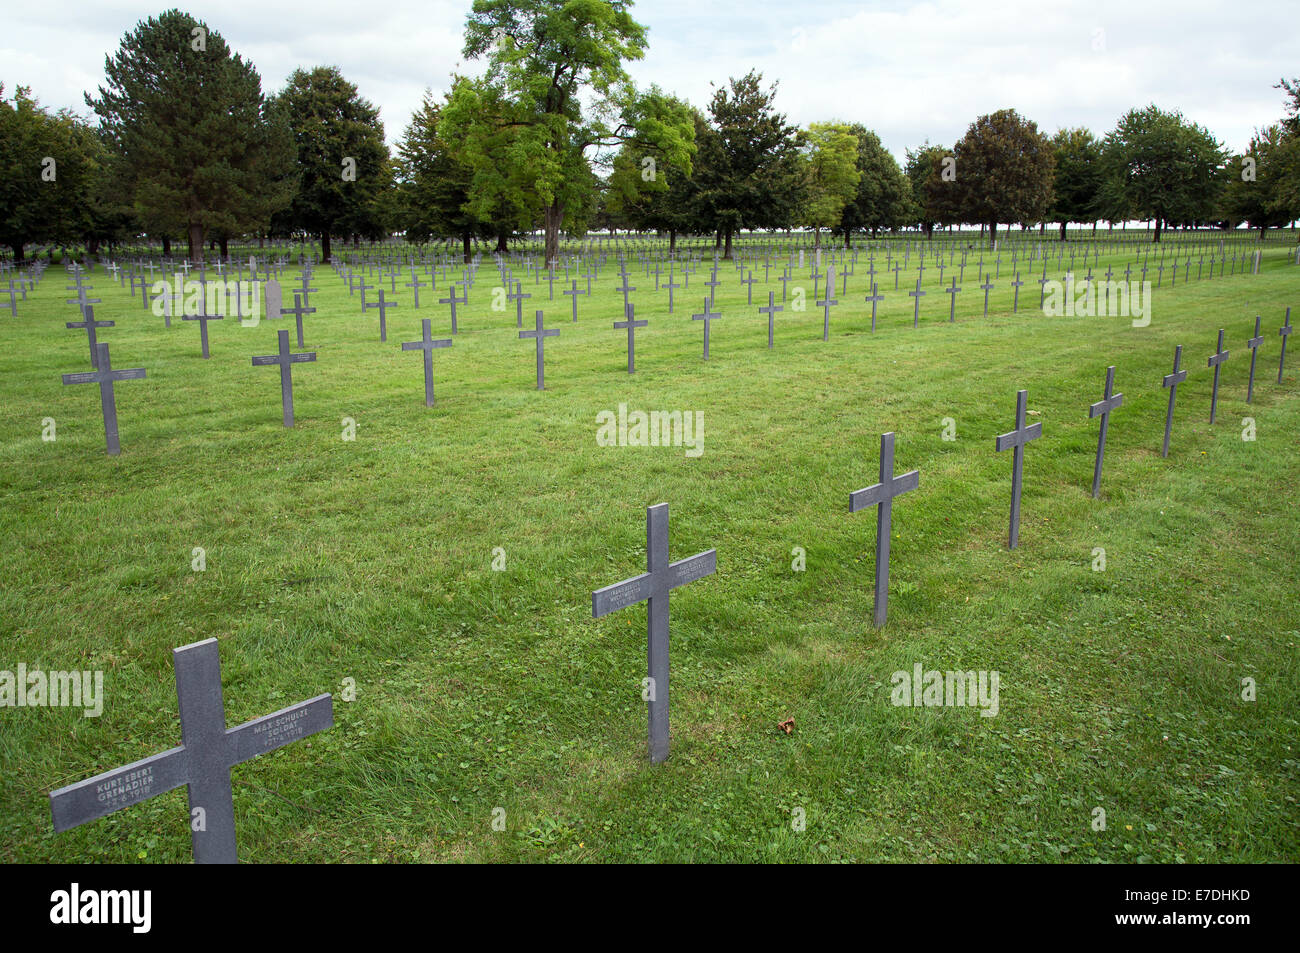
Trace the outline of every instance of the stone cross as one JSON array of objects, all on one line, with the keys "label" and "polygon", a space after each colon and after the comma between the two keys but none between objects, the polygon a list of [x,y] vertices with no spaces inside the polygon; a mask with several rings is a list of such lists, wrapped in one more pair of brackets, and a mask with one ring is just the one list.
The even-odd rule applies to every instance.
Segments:
[{"label": "stone cross", "polygon": [[877,508],[877,536],[875,569],[874,622],[877,627],[885,625],[887,614],[890,539],[893,497],[919,487],[919,470],[913,470],[897,477],[893,476],[895,432],[882,433],[879,469],[879,482],[872,486],[850,493],[849,510],[851,514],[874,504]]},{"label": "stone cross", "polygon": [[624,322],[614,322],[614,329],[626,329],[628,337],[628,374],[635,373],[635,330],[639,327],[645,327],[649,323],[645,320],[636,321],[634,313],[634,304],[628,304]]},{"label": "stone cross", "polygon": [[988,311],[989,297],[990,292],[994,286],[987,273],[985,283],[979,286],[984,292],[984,304],[983,317],[987,318]]},{"label": "stone cross", "polygon": [[147,376],[144,368],[116,370],[112,369],[108,344],[101,342],[96,345],[97,351],[95,363],[96,371],[61,375],[64,385],[87,383],[97,383],[100,387],[102,413],[105,432],[107,454],[115,456],[120,454],[120,448],[114,387],[114,381],[121,380],[143,379]]},{"label": "stone cross", "polygon": [[703,356],[704,360],[709,360],[710,321],[714,319],[720,318],[722,314],[711,312],[710,301],[707,296],[704,301],[704,313],[691,315],[693,320],[702,320],[704,323],[704,343]]},{"label": "stone cross", "polygon": [[[363,305],[363,311],[372,308],[379,308],[380,342],[386,342],[386,309],[396,307],[396,303],[391,301],[386,301],[382,287],[379,291],[378,301],[370,304]],[[455,288],[453,284],[452,294],[455,299]],[[453,333],[455,333],[454,328],[455,320],[453,316]],[[295,301],[297,296],[295,293]]]},{"label": "stone cross", "polygon": [[200,326],[201,342],[201,352],[204,359],[209,359],[209,338],[207,325],[209,321],[223,319],[224,315],[207,315],[205,302],[200,302],[199,313],[195,315],[182,315],[182,321],[198,321]]},{"label": "stone cross", "polygon": [[[450,297],[445,299],[439,299],[439,303],[444,304],[449,304],[451,309],[451,314],[452,334],[458,333],[456,307],[457,303],[468,304],[468,293],[467,289],[464,298],[458,298],[457,293],[457,283],[452,281],[450,291]],[[382,322],[382,310],[381,312],[381,324]]]},{"label": "stone cross", "polygon": [[544,389],[544,337],[557,336],[561,333],[558,329],[543,329],[543,310],[535,310],[536,330],[519,331],[519,338],[535,338],[536,352],[537,389]]},{"label": "stone cross", "polygon": [[783,306],[774,306],[774,292],[769,291],[769,305],[765,308],[761,306],[758,310],[762,313],[766,313],[768,317],[768,346],[770,350],[773,346],[774,322],[774,314],[784,310]]},{"label": "stone cross", "polygon": [[94,308],[89,304],[85,304],[82,309],[83,320],[79,322],[66,322],[66,329],[85,329],[88,335],[91,361],[92,367],[98,367],[98,358],[96,328],[116,326],[114,321],[96,321],[94,317]]},{"label": "stone cross", "polygon": [[[1025,283],[1020,278],[1020,274],[1017,270],[1015,274],[1015,279],[1011,283],[1014,289],[1013,308],[1013,314],[1018,312],[1018,299],[1020,287]],[[1110,273],[1108,269],[1108,280],[1109,282]]]},{"label": "stone cross", "polygon": [[419,350],[423,352],[426,407],[431,407],[435,406],[432,370],[432,349],[452,347],[452,339],[433,340],[431,334],[431,319],[422,319],[422,340],[414,342],[403,342],[401,346],[403,351]]},{"label": "stone cross", "polygon": [[532,298],[531,293],[522,293],[522,282],[515,282],[515,292],[511,293],[507,292],[507,299],[515,301],[517,308],[517,328],[522,328],[522,300]]},{"label": "stone cross", "polygon": [[303,320],[304,315],[316,313],[315,307],[306,307],[300,300],[299,291],[295,290],[294,295],[294,307],[291,309],[279,308],[279,315],[293,314],[295,318],[297,343],[300,348],[305,347],[304,341]]},{"label": "stone cross", "polygon": [[908,295],[914,297],[914,328],[919,327],[919,312],[920,298],[924,296],[928,293],[921,289],[921,280],[918,276],[916,287],[913,291],[909,291]]},{"label": "stone cross", "polygon": [[1114,381],[1115,367],[1110,365],[1107,370],[1103,400],[1090,405],[1089,418],[1101,417],[1101,422],[1097,452],[1095,462],[1092,490],[1093,499],[1099,498],[1102,467],[1110,413],[1123,404],[1123,394],[1112,394]]},{"label": "stone cross", "polygon": [[871,284],[871,294],[865,297],[865,301],[870,302],[872,307],[871,322],[871,330],[873,334],[876,328],[877,310],[878,303],[884,299],[884,296],[877,291],[877,284],[873,281]]},{"label": "stone cross", "polygon": [[577,323],[578,319],[577,300],[577,296],[587,293],[578,290],[578,285],[577,280],[572,280],[572,290],[564,290],[561,294],[571,296],[572,306],[572,319],[573,323]]},{"label": "stone cross", "polygon": [[411,271],[412,281],[404,284],[405,287],[410,287],[413,291],[413,309],[418,310],[420,306],[419,303],[419,289],[427,286],[420,282],[418,274],[414,266],[412,266]]},{"label": "stone cross", "polygon": [[291,366],[296,363],[316,362],[316,352],[310,352],[291,354],[290,349],[289,335],[287,330],[278,330],[278,353],[274,355],[252,356],[252,366],[279,365],[281,375],[283,423],[285,427],[294,427],[294,410]]},{"label": "stone cross", "polygon": [[1247,341],[1247,345],[1251,352],[1251,359],[1248,388],[1247,403],[1252,402],[1253,394],[1253,386],[1256,366],[1257,350],[1262,344],[1264,340],[1260,332],[1261,326],[1261,316],[1257,315],[1255,325],[1255,335]]},{"label": "stone cross", "polygon": [[230,770],[237,765],[333,726],[332,695],[324,694],[230,729],[226,728],[217,639],[213,638],[172,650],[182,736],[182,745],[51,792],[49,798],[56,834],[180,787],[187,785],[193,857],[197,864],[238,862]]},{"label": "stone cross", "polygon": [[1027,401],[1027,390],[1019,390],[1017,397],[1016,426],[1013,431],[1000,435],[996,439],[996,450],[1000,452],[1009,448],[1014,448],[1013,459],[1013,477],[1008,548],[1015,549],[1018,545],[1024,453],[1025,443],[1040,438],[1043,430],[1041,422],[1026,427]]},{"label": "stone cross", "polygon": [[741,279],[740,283],[745,284],[747,288],[747,304],[752,306],[752,286],[757,280],[752,270],[750,270],[747,277]]},{"label": "stone cross", "polygon": [[647,572],[592,592],[593,618],[599,618],[619,609],[648,600],[647,624],[648,666],[647,690],[649,734],[649,755],[651,763],[662,763],[669,755],[669,594],[671,590],[716,572],[716,549],[711,549],[673,563],[669,563],[669,515],[667,502],[647,507]]},{"label": "stone cross", "polygon": [[629,304],[629,293],[636,291],[636,287],[628,285],[628,274],[623,272],[622,276],[623,282],[621,288],[614,289],[623,293],[625,306],[625,315]]},{"label": "stone cross", "polygon": [[[1282,384],[1287,339],[1292,333],[1292,327],[1290,320],[1291,308],[1287,306],[1284,324],[1279,330],[1279,334],[1282,338],[1281,353],[1279,363],[1278,380],[1278,384]],[[1296,254],[1300,259],[1300,250]]]},{"label": "stone cross", "polygon": [[815,302],[816,306],[824,308],[824,317],[823,340],[827,341],[829,337],[829,324],[830,308],[838,304],[838,300],[833,297],[835,286],[835,273],[833,267],[828,266],[827,275],[827,290],[825,299]]},{"label": "stone cross", "polygon": [[1188,378],[1188,371],[1180,369],[1182,346],[1178,344],[1176,348],[1173,372],[1163,377],[1162,386],[1170,390],[1162,453],[1162,457],[1167,457],[1169,448],[1172,423],[1174,414],[1177,386]]},{"label": "stone cross", "polygon": [[956,294],[962,290],[957,284],[956,279],[956,275],[952,279],[951,287],[944,291],[950,295],[950,323],[955,323],[955,306]]},{"label": "stone cross", "polygon": [[1220,329],[1218,337],[1217,352],[1208,359],[1208,366],[1214,368],[1214,375],[1212,389],[1212,400],[1210,414],[1210,422],[1212,425],[1215,421],[1217,405],[1217,396],[1221,366],[1228,358],[1229,352],[1223,348],[1224,340],[1224,330]]}]

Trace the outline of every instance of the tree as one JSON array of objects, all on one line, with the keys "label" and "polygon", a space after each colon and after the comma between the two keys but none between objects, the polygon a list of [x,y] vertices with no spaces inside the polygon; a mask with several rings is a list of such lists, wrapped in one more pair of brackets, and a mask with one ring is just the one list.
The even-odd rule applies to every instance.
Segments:
[{"label": "tree", "polygon": [[464,262],[471,262],[471,239],[492,234],[489,225],[467,211],[472,170],[449,144],[438,135],[441,109],[427,89],[421,107],[414,115],[397,147],[398,211],[397,223],[405,230],[408,239],[421,244],[435,238],[454,236],[461,238]]},{"label": "tree", "polygon": [[978,118],[954,148],[959,213],[964,220],[989,226],[990,243],[995,243],[997,224],[1030,223],[1045,219],[1051,199],[1055,158],[1051,144],[1032,121],[1022,119],[1014,109],[1004,109]]},{"label": "tree", "polygon": [[1212,217],[1220,182],[1217,172],[1227,157],[1221,146],[1205,128],[1185,120],[1178,111],[1166,112],[1151,104],[1143,109],[1130,109],[1104,141],[1103,148],[1106,202],[1113,207],[1122,207],[1138,218],[1156,220],[1153,242],[1158,244],[1164,224],[1206,221]]},{"label": "tree", "polygon": [[645,28],[630,16],[628,0],[475,0],[466,25],[464,55],[467,59],[488,58],[490,68],[480,80],[458,80],[443,114],[441,136],[463,144],[473,175],[470,206],[481,219],[489,216],[491,207],[510,207],[521,217],[541,215],[547,262],[557,258],[560,229],[567,223],[572,227],[594,211],[594,165],[611,161],[605,152],[627,142],[655,153],[671,166],[689,169],[692,127],[689,112],[664,96],[638,94],[622,64],[642,57],[646,47]]},{"label": "tree", "polygon": [[1282,125],[1275,124],[1265,129],[1256,131],[1244,156],[1232,156],[1223,172],[1224,186],[1220,204],[1221,218],[1231,228],[1244,221],[1259,230],[1262,239],[1267,228],[1286,226],[1300,214],[1293,187],[1297,138],[1287,133]]},{"label": "tree", "polygon": [[911,185],[912,199],[911,218],[921,226],[928,238],[932,238],[935,225],[953,224],[957,221],[958,199],[954,160],[950,150],[938,145],[930,146],[927,141],[913,151],[908,149],[906,156],[905,173]]},{"label": "tree", "polygon": [[896,229],[907,221],[912,209],[913,200],[911,180],[903,173],[894,157],[883,146],[877,134],[856,123],[848,128],[858,141],[856,163],[859,179],[853,198],[845,205],[839,224],[847,249],[850,245],[853,230],[869,229],[873,237],[882,229]]},{"label": "tree", "polygon": [[[675,250],[677,234],[700,227],[698,204],[699,186],[695,176],[689,171],[670,169],[662,172],[651,156],[644,156],[629,146],[620,150],[614,161],[608,184],[604,208],[607,224],[619,223],[626,227],[668,232],[671,250]],[[689,107],[691,113],[696,147],[713,134],[704,115],[697,109]]]},{"label": "tree", "polygon": [[1048,219],[1060,223],[1060,241],[1066,241],[1066,225],[1071,222],[1082,223],[1097,220],[1102,176],[1102,159],[1100,143],[1088,129],[1080,128],[1059,130],[1052,139],[1055,158],[1055,175],[1053,185],[1053,200]]},{"label": "tree", "polygon": [[123,38],[117,55],[105,59],[107,86],[99,86],[99,97],[85,100],[100,118],[102,134],[119,161],[119,181],[130,197],[138,218],[151,231],[186,230],[192,260],[200,260],[207,233],[234,234],[266,223],[272,211],[288,202],[293,176],[288,164],[287,125],[269,119],[258,72],[238,55],[232,53],[221,35],[187,14],[174,9],[142,22]]},{"label": "tree", "polygon": [[857,169],[858,140],[847,124],[827,122],[811,124],[801,139],[801,150],[805,163],[807,205],[804,219],[814,228],[814,247],[820,248],[820,232],[822,228],[833,228],[841,221],[845,206],[854,198],[861,175]]},{"label": "tree", "polygon": [[296,69],[275,102],[276,109],[282,109],[292,130],[301,181],[292,201],[281,217],[281,224],[291,229],[303,229],[321,238],[323,262],[331,260],[331,234],[379,237],[383,229],[381,200],[393,177],[378,108],[360,96],[356,86],[344,78],[338,67],[317,67],[309,71]]},{"label": "tree", "polygon": [[81,235],[89,224],[91,209],[87,194],[92,187],[95,170],[103,152],[93,133],[67,110],[52,114],[40,106],[27,87],[17,87],[11,100],[4,97],[4,87],[0,83],[0,243],[12,248],[15,261],[23,261],[25,245],[35,242],[70,241]]},{"label": "tree", "polygon": [[698,156],[698,204],[702,218],[725,239],[724,257],[730,259],[733,233],[743,228],[788,228],[804,203],[806,182],[799,152],[798,132],[773,107],[777,83],[765,90],[760,87],[762,75],[752,71],[740,79],[731,79],[728,87],[717,89],[708,108],[715,134],[701,144]]}]

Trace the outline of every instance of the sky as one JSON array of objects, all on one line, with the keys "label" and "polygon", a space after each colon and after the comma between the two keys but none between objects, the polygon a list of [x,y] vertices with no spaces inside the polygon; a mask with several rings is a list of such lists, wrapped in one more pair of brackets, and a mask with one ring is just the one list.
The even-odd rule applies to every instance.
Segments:
[{"label": "sky", "polygon": [[[1155,103],[1205,126],[1234,153],[1244,150],[1254,130],[1283,117],[1283,92],[1272,87],[1283,77],[1300,77],[1300,29],[1295,28],[1296,0],[1252,0],[1248,3],[1140,0],[990,0],[986,2],[768,2],[764,0],[641,0],[632,13],[648,30],[648,53],[628,67],[638,86],[656,85],[703,108],[714,87],[754,69],[779,84],[776,107],[797,125],[826,120],[856,121],[875,131],[896,158],[923,142],[951,146],[978,115],[1013,107],[1049,134],[1062,127],[1085,126],[1102,136],[1127,109]],[[277,91],[297,66],[336,65],[381,112],[389,142],[398,140],[427,87],[441,94],[452,72],[478,73],[482,65],[461,60],[464,23],[472,0],[311,0],[307,3],[171,0],[223,35],[230,46],[258,67],[266,92]],[[82,94],[102,84],[104,61],[136,23],[169,7],[116,0],[95,0],[75,7],[11,3],[0,36],[0,78],[8,96],[16,85],[29,86],[44,105],[88,114]]]}]

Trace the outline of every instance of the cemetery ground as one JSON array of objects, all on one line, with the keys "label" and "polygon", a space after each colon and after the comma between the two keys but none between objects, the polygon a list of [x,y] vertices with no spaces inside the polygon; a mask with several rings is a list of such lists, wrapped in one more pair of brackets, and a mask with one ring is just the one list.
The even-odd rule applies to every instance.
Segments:
[{"label": "cemetery ground", "polygon": [[[0,312],[0,668],[103,669],[103,715],[63,707],[0,710],[0,857],[6,861],[185,862],[191,856],[183,789],[55,836],[48,791],[180,744],[171,649],[218,637],[229,726],[323,692],[335,692],[335,727],[234,769],[240,859],[251,862],[525,861],[1293,861],[1300,857],[1300,615],[1295,597],[1300,534],[1300,352],[1277,385],[1278,325],[1300,302],[1300,271],[1280,248],[1266,255],[1262,271],[1156,289],[1147,328],[1124,317],[1044,316],[1028,274],[1015,315],[1008,273],[997,279],[987,317],[970,271],[950,325],[947,296],[932,287],[913,330],[913,299],[887,279],[874,335],[862,262],[832,312],[829,342],[805,272],[807,311],[778,313],[772,350],[760,306],[777,283],[755,287],[752,307],[731,262],[720,263],[708,362],[701,360],[705,265],[673,299],[629,261],[638,320],[636,374],[629,376],[616,264],[606,263],[573,324],[568,299],[525,276],[524,327],[546,310],[546,391],[535,390],[534,342],[518,339],[514,304],[492,311],[493,263],[481,265],[452,346],[433,353],[436,406],[425,408],[421,355],[400,350],[430,317],[435,338],[451,337],[443,279],[415,311],[403,283],[381,345],[377,320],[326,265],[317,267],[304,341],[318,361],[294,365],[295,428],[282,427],[277,369],[250,365],[293,320],[211,324],[211,360],[202,360],[197,323],[157,319],[101,268],[90,278],[115,368],[146,367],[148,378],[116,385],[122,456],[106,457],[97,389],[61,386],[60,374],[91,369],[62,265],[52,266],[14,318]],[[672,755],[664,765],[646,762],[645,605],[591,619],[591,592],[644,570],[646,506],[670,503],[672,560],[716,546],[718,571],[672,595]],[[894,501],[889,624],[872,626],[873,513],[848,514],[848,493],[876,482],[880,433],[897,431],[896,472],[920,469],[920,488]],[[891,673],[922,669],[999,671],[999,709],[894,707]],[[703,454],[677,447],[598,446],[597,413],[628,409],[703,412]],[[1006,549],[1011,460],[993,441],[1012,427],[1019,388],[1044,436],[1026,447],[1020,548]],[[1111,415],[1100,500],[1090,498],[1098,422],[1087,417],[1112,363],[1126,403]],[[1169,459],[1159,456],[1175,345],[1191,375],[1179,389]],[[1216,425],[1209,425],[1211,356],[1220,327],[1227,330]],[[1265,329],[1252,404],[1244,402],[1255,314]],[[1121,272],[1132,255],[1100,258]]]}]

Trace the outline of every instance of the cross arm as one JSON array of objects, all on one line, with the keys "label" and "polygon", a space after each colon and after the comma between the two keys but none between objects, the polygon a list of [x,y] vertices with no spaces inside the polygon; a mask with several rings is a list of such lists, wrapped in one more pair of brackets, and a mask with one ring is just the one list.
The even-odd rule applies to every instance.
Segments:
[{"label": "cross arm", "polygon": [[913,470],[893,478],[888,489],[882,482],[857,491],[850,492],[850,512],[856,512],[867,507],[889,500],[898,495],[917,489],[919,485],[919,470]]},{"label": "cross arm", "polygon": [[185,747],[180,746],[50,792],[49,799],[56,834],[187,784],[189,780],[189,760]]},{"label": "cross arm", "polygon": [[258,718],[226,731],[229,766],[241,763],[261,754],[275,750],[301,738],[329,729],[334,725],[332,695],[323,694],[269,715]]},{"label": "cross arm", "polygon": [[998,452],[1021,445],[1040,437],[1042,432],[1042,425],[1040,421],[1021,430],[1013,431],[996,437],[996,448]]},{"label": "cross arm", "polygon": [[592,593],[593,618],[599,618],[617,610],[647,599],[652,593],[652,576],[648,572],[599,589]]},{"label": "cross arm", "polygon": [[669,564],[669,587],[674,588],[692,582],[716,572],[716,549],[709,550]]}]

